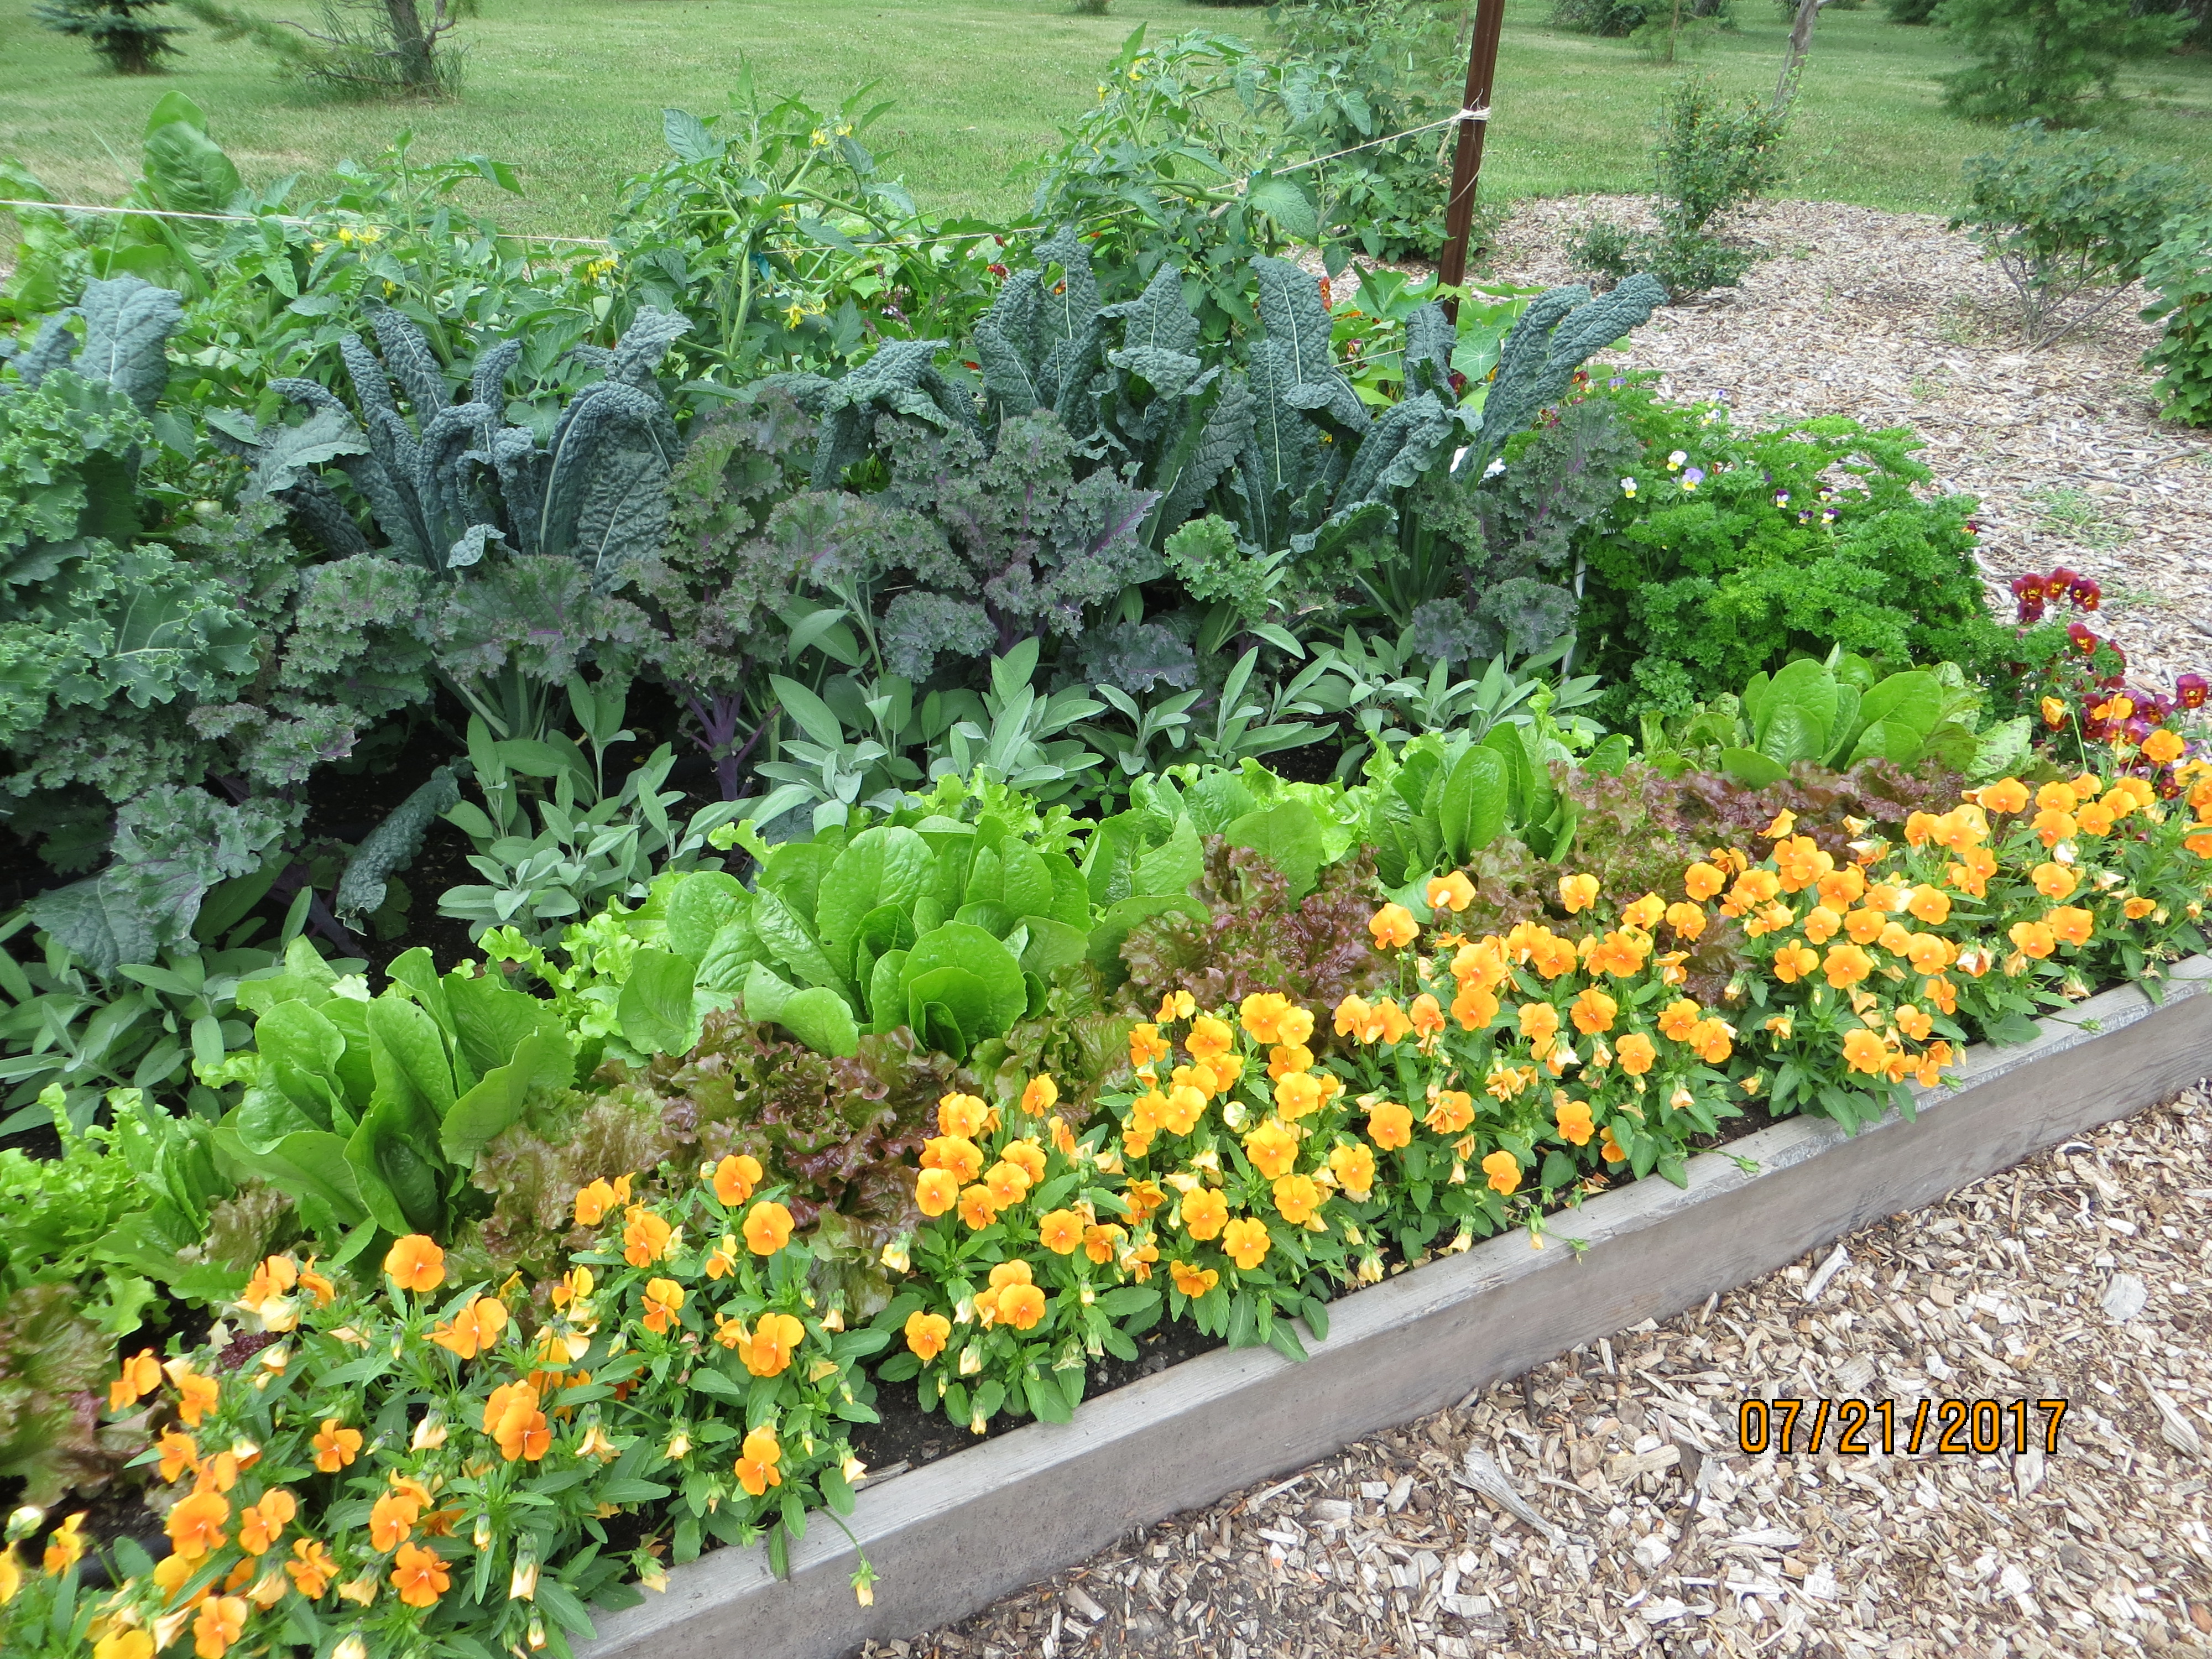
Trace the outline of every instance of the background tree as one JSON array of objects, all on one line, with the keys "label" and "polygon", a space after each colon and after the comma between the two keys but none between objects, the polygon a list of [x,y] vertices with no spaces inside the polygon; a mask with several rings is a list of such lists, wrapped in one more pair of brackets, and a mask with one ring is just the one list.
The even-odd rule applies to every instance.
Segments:
[{"label": "background tree", "polygon": [[161,73],[164,59],[177,53],[168,38],[184,31],[176,26],[157,23],[146,15],[170,0],[52,0],[36,8],[35,15],[48,29],[85,39],[115,72],[125,74]]},{"label": "background tree", "polygon": [[1946,106],[1972,119],[2014,122],[2036,117],[2062,126],[2084,124],[2098,106],[2114,100],[2118,69],[2124,63],[2169,52],[2191,31],[2195,21],[2186,15],[2137,13],[2131,0],[1943,0],[1931,20],[1948,29],[1975,62],[1943,79]]}]

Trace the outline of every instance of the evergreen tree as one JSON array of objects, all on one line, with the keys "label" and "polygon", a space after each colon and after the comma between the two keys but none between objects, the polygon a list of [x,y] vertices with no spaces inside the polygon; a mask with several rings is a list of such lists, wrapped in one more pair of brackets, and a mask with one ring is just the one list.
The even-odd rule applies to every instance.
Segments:
[{"label": "evergreen tree", "polygon": [[177,52],[168,38],[183,31],[176,26],[156,23],[145,15],[170,0],[51,0],[35,9],[35,16],[47,27],[64,33],[88,38],[95,52],[118,74],[157,74],[165,67],[161,60]]},{"label": "evergreen tree", "polygon": [[2113,99],[2118,68],[2124,62],[2170,52],[2191,30],[2193,22],[2185,15],[2136,12],[2132,0],[1942,0],[1932,21],[1946,27],[1975,62],[1943,79],[1945,105],[1972,119],[2012,122],[2039,118],[2055,125],[2078,125],[2088,117],[2092,106]]}]

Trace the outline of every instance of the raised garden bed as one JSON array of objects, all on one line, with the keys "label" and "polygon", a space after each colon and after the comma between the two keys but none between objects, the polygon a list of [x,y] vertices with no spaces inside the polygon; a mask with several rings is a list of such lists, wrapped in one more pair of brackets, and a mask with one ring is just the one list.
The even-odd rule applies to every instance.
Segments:
[{"label": "raised garden bed", "polygon": [[857,1607],[849,1583],[854,1546],[823,1516],[792,1553],[790,1579],[775,1581],[762,1549],[719,1551],[672,1573],[666,1593],[607,1619],[582,1659],[832,1659],[869,1638],[904,1636],[953,1620],[1105,1545],[1118,1533],[1322,1459],[1368,1433],[1435,1410],[1597,1336],[1676,1311],[1767,1272],[1875,1218],[1917,1206],[2079,1133],[2170,1097],[2212,1069],[2212,957],[2179,963],[2156,1005],[2133,986],[2115,989],[2042,1021],[2039,1038],[2019,1048],[1968,1049],[1948,1090],[1922,1091],[1915,1124],[1893,1115],[1854,1138],[1826,1119],[1795,1118],[1689,1162],[1687,1189],[1649,1179],[1596,1198],[1558,1220],[1554,1237],[1585,1246],[1534,1251],[1517,1231],[1403,1274],[1333,1304],[1330,1337],[1298,1364],[1266,1348],[1212,1352],[1089,1401],[1066,1426],[1034,1424],[861,1491],[850,1527],[879,1577],[876,1605]]}]

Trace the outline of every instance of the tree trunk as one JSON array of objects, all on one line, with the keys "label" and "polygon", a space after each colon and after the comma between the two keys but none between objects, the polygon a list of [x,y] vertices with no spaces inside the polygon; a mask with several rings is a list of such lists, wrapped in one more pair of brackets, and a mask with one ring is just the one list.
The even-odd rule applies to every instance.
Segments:
[{"label": "tree trunk", "polygon": [[431,44],[422,27],[415,0],[384,0],[393,38],[393,45],[403,82],[410,87],[428,87],[434,82]]},{"label": "tree trunk", "polygon": [[1777,112],[1785,110],[1794,94],[1796,77],[1809,52],[1809,47],[1818,13],[1829,0],[1799,0],[1784,62],[1778,83],[1772,106]]}]

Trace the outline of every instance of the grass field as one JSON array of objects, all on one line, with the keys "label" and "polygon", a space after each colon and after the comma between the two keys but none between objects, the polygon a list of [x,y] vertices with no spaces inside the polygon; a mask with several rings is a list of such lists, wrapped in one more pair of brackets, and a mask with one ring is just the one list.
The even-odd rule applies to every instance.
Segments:
[{"label": "grass field", "polygon": [[[1030,191],[1024,171],[1093,96],[1100,67],[1139,21],[1160,34],[1201,26],[1257,35],[1265,24],[1258,10],[1204,8],[1184,0],[1116,0],[1109,17],[1074,16],[1055,0],[486,0],[458,35],[469,46],[465,89],[458,101],[412,105],[330,104],[289,88],[254,49],[194,32],[175,73],[153,79],[103,74],[85,46],[35,26],[27,0],[8,0],[0,15],[0,149],[73,199],[108,200],[131,172],[146,112],[164,89],[185,91],[208,112],[214,133],[256,182],[371,153],[411,128],[418,156],[480,151],[521,167],[530,197],[501,211],[511,228],[590,234],[602,228],[625,176],[660,159],[659,110],[671,103],[703,112],[720,106],[739,58],[750,57],[761,86],[831,101],[870,78],[897,107],[874,131],[888,173],[904,175],[926,210],[1018,214]],[[1790,143],[1787,193],[1899,210],[1943,210],[1954,204],[1960,161],[1997,137],[1942,113],[1936,79],[1957,62],[1940,33],[1893,25],[1872,7],[1823,16]],[[1559,33],[1544,27],[1549,0],[1510,0],[1484,188],[1493,198],[1644,188],[1651,111],[1681,67],[1650,64],[1622,43]],[[2212,180],[2212,57],[2169,59],[2126,81],[2136,100],[2122,136],[2139,152],[2185,161]],[[1694,59],[1733,91],[1770,93],[1787,30],[1771,0],[1738,0],[1740,27],[1715,37]],[[313,0],[251,0],[270,15],[313,21]]]}]

